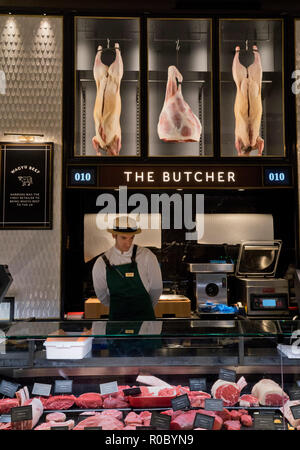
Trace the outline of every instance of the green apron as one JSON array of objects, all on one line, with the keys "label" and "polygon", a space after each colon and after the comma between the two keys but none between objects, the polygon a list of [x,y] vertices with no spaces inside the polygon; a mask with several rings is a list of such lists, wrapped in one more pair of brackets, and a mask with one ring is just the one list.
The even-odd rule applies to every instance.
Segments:
[{"label": "green apron", "polygon": [[110,303],[109,320],[106,328],[107,334],[123,336],[125,335],[125,339],[120,338],[116,339],[108,339],[108,345],[111,355],[126,356],[144,356],[148,351],[152,351],[161,346],[161,339],[137,339],[129,336],[138,334],[143,321],[155,320],[155,315],[150,296],[143,284],[140,277],[135,259],[138,246],[134,245],[132,254],[131,263],[114,266],[110,264],[109,260],[103,255],[102,257],[106,265],[106,273],[107,283],[110,295]]},{"label": "green apron", "polygon": [[146,290],[141,280],[135,259],[138,246],[134,245],[131,263],[114,266],[112,266],[104,254],[102,257],[106,265],[106,275],[107,283],[110,295],[110,303],[109,320],[116,321],[123,321],[129,320],[134,321],[155,320],[155,316],[154,311],[149,293]]}]

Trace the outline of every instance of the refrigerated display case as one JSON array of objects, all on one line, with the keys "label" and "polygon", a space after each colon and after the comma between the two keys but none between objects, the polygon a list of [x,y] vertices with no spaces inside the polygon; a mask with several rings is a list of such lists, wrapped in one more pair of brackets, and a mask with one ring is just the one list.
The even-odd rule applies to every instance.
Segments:
[{"label": "refrigerated display case", "polygon": [[[75,123],[74,156],[113,156],[110,147],[117,148],[116,155],[125,156],[139,156],[141,151],[140,134],[140,18],[113,17],[75,17]],[[107,145],[114,140],[107,137],[107,143],[103,135],[110,136],[110,133],[120,139],[120,144],[116,145],[99,146],[98,153],[93,143],[93,137],[98,141],[100,134]],[[113,97],[117,95],[118,86],[120,90],[120,100],[114,105],[108,104],[112,100],[107,95],[110,89],[115,90]],[[97,130],[99,125],[95,119],[95,114],[105,118],[103,130]],[[98,58],[100,69],[94,70],[95,59]],[[120,56],[120,63],[115,59]]]},{"label": "refrigerated display case", "polygon": [[[58,411],[64,414],[73,427],[84,428],[85,424],[78,424],[90,414],[93,419],[85,426],[99,425],[109,409],[118,418],[114,425],[105,425],[102,429],[125,429],[133,416],[136,429],[141,425],[155,428],[150,418],[167,411],[171,418],[168,429],[195,429],[194,420],[197,413],[210,415],[216,419],[211,425],[215,430],[228,428],[226,421],[237,420],[240,429],[288,429],[296,427],[295,419],[285,419],[280,408],[299,405],[300,353],[296,337],[300,324],[299,320],[250,320],[245,317],[241,319],[226,320],[168,319],[152,322],[67,321],[61,322],[42,321],[6,323],[1,326],[3,336],[0,361],[1,393],[16,400],[16,392],[28,387],[28,397],[38,397],[44,406],[36,426],[45,423],[47,414]],[[81,340],[92,340],[92,345],[85,355],[74,355],[72,347]],[[57,354],[50,354],[45,345],[56,342]],[[0,403],[0,413],[10,415],[5,406],[5,398]],[[189,403],[174,413],[181,399]],[[248,396],[255,393],[257,402]],[[134,387],[139,388],[135,391],[123,391]],[[265,384],[264,393],[258,388]],[[183,414],[184,424],[178,417]],[[208,400],[218,400],[209,404]]]},{"label": "refrigerated display case", "polygon": [[[238,147],[242,147],[241,156],[285,157],[284,108],[284,79],[283,56],[283,19],[221,19],[219,28],[220,92],[220,100],[221,156],[239,156]],[[257,137],[262,138],[258,146]]]},{"label": "refrigerated display case", "polygon": [[[211,19],[170,19],[152,18],[147,21],[148,37],[148,114],[149,156],[158,157],[182,157],[213,156],[212,103],[212,82]],[[173,66],[179,71],[173,75],[170,71]],[[200,122],[200,132],[196,130],[198,122]]]}]

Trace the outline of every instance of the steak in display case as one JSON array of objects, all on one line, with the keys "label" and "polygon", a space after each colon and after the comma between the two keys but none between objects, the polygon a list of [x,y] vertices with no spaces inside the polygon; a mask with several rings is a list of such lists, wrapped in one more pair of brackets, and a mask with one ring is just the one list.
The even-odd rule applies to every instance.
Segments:
[{"label": "steak in display case", "polygon": [[[291,347],[291,338],[300,325],[298,320],[208,320],[165,319],[149,323],[135,322],[115,322],[109,325],[108,321],[25,322],[7,323],[1,327],[6,336],[5,347],[1,360],[0,379],[0,430],[21,429],[50,430],[60,428],[71,430],[83,430],[94,426],[104,430],[137,430],[141,429],[195,430],[199,429],[230,430],[257,429],[286,430],[300,427],[299,411],[300,401],[300,377],[299,354],[289,357],[286,352],[286,347]],[[88,354],[77,360],[71,359],[67,351],[67,347],[84,335],[94,341]],[[46,339],[60,340],[66,348],[66,360],[49,358],[44,346]]]}]

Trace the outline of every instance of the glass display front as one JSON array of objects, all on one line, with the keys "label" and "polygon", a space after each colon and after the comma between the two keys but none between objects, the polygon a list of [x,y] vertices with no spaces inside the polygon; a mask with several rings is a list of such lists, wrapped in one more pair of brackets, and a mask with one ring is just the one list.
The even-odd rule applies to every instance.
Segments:
[{"label": "glass display front", "polygon": [[166,156],[172,157],[213,156],[212,127],[211,36],[211,21],[204,19],[148,19],[148,113],[149,156],[161,157]]},{"label": "glass display front", "polygon": [[285,156],[283,78],[283,23],[281,19],[268,20],[264,19],[221,19],[220,24],[220,120],[221,144],[221,156]]},{"label": "glass display front", "polygon": [[75,51],[75,156],[136,156],[140,154],[140,83],[139,79],[140,69],[140,51],[139,47],[140,25],[138,18],[115,18],[75,17],[75,36],[76,40]]}]

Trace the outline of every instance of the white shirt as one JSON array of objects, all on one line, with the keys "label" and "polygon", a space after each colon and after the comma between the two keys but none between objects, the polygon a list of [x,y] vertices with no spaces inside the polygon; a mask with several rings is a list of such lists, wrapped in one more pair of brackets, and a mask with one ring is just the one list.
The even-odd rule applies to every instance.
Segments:
[{"label": "white shirt", "polygon": [[[162,277],[160,267],[156,256],[147,248],[137,246],[136,258],[137,268],[142,282],[146,290],[149,294],[154,308],[163,290]],[[109,290],[107,285],[106,274],[106,265],[101,255],[99,256],[93,267],[92,274],[95,293],[102,304],[109,306],[110,300]],[[134,244],[133,243],[128,251],[123,253],[114,246],[104,253],[104,254],[112,265],[120,265],[130,263]]]}]

